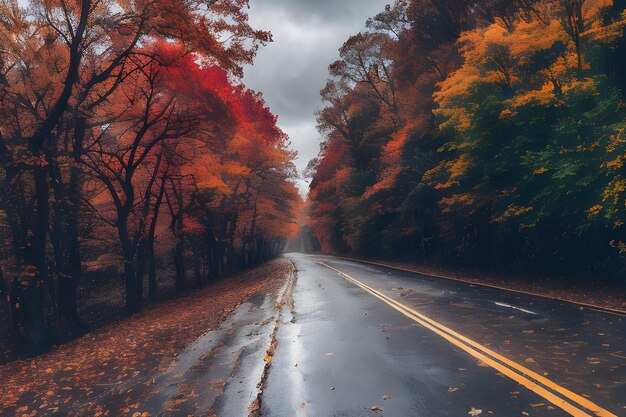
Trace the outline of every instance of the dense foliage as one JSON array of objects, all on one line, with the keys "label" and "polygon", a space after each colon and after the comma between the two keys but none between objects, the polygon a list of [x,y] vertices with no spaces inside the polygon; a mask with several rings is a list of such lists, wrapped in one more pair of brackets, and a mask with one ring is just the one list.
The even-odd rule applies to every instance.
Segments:
[{"label": "dense foliage", "polygon": [[241,66],[252,62],[258,47],[272,39],[269,33],[252,29],[247,22],[247,0],[188,1],[174,0],[157,1],[37,0],[28,1],[0,0],[0,235],[2,239],[0,278],[2,297],[8,301],[6,315],[21,343],[38,352],[56,340],[53,329],[62,325],[76,335],[89,330],[77,314],[77,292],[82,274],[99,270],[102,276],[120,276],[125,286],[127,312],[137,312],[146,298],[157,299],[157,270],[173,265],[176,289],[184,290],[191,274],[197,286],[240,268],[260,262],[280,252],[294,226],[290,223],[300,199],[293,183],[294,169],[286,135],[276,126],[276,117],[266,108],[262,97],[240,84]]},{"label": "dense foliage", "polygon": [[331,78],[321,94],[326,105],[319,114],[319,128],[326,136],[319,158],[309,164],[312,225],[324,251],[374,257],[401,257],[417,261],[455,263],[474,266],[516,267],[556,274],[607,272],[606,276],[624,276],[623,257],[626,253],[626,136],[626,106],[623,99],[626,86],[626,3],[622,0],[411,0],[399,0],[368,21],[367,30],[350,38],[339,51],[341,59],[330,66]]}]

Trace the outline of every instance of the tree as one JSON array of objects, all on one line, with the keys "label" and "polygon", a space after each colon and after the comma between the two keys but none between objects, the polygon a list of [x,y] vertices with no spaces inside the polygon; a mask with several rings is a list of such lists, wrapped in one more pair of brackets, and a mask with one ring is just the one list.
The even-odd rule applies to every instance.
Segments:
[{"label": "tree", "polygon": [[[136,311],[140,300],[143,262],[135,259],[152,245],[164,196],[163,185],[167,175],[164,165],[166,154],[179,151],[170,142],[195,134],[215,139],[217,135],[204,130],[236,119],[236,108],[221,114],[234,90],[226,78],[242,76],[242,64],[250,64],[259,46],[271,40],[269,33],[248,26],[246,0],[191,1],[98,3],[87,0],[70,5],[65,2],[32,0],[23,8],[14,0],[0,2],[0,106],[3,116],[0,125],[0,159],[3,193],[2,210],[8,217],[15,257],[12,289],[13,307],[20,306],[25,319],[20,322],[34,351],[44,350],[54,338],[45,321],[46,297],[55,302],[58,317],[67,321],[76,335],[88,330],[77,314],[76,292],[82,271],[81,241],[84,237],[83,225],[78,219],[86,214],[93,215],[101,221],[110,221],[109,212],[96,210],[96,204],[107,205],[86,190],[98,188],[98,182],[108,191],[118,216],[115,223],[125,257],[135,263],[126,273],[129,291],[128,310]],[[198,92],[189,83],[184,87],[188,98],[196,107],[191,110],[172,98],[172,92],[185,77],[176,63],[184,57],[188,67],[199,68],[198,62],[207,67],[204,82],[216,76],[222,82],[214,88]],[[155,273],[149,273],[153,285]]]},{"label": "tree", "polygon": [[[625,254],[619,211],[622,196],[621,157],[623,75],[615,69],[623,64],[616,51],[624,45],[624,3],[606,0],[565,2],[484,0],[476,2],[422,0],[398,1],[368,21],[368,31],[350,38],[340,51],[342,59],[331,66],[331,79],[321,97],[327,106],[319,114],[320,130],[326,137],[319,156],[311,165],[311,225],[325,251],[370,256],[406,257],[412,260],[523,268],[560,273],[585,270],[623,271],[618,258],[607,249],[609,243]],[[394,90],[394,106],[389,106],[389,96],[380,92]],[[382,61],[387,78],[376,81]],[[378,48],[375,40],[384,39],[385,48]]]}]

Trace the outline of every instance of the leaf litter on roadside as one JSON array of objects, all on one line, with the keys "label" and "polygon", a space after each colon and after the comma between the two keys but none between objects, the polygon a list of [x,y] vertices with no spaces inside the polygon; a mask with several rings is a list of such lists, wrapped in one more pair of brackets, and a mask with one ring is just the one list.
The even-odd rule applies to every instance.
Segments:
[{"label": "leaf litter on roadside", "polygon": [[[208,330],[215,328],[240,304],[256,293],[266,293],[283,284],[284,278],[291,270],[292,264],[285,260],[277,259],[262,266],[240,274],[194,293],[161,303],[134,317],[117,322],[69,343],[46,354],[27,361],[13,362],[0,366],[0,416],[20,415],[18,410],[37,410],[37,416],[56,415],[66,416],[89,412],[93,416],[120,416],[122,409],[128,409],[128,416],[138,415],[144,417],[136,398],[121,401],[120,409],[111,409],[95,403],[94,399],[105,394],[120,395],[129,381],[135,381],[148,389],[154,382],[154,374],[164,371],[179,352]],[[220,388],[214,383],[211,388]]]}]

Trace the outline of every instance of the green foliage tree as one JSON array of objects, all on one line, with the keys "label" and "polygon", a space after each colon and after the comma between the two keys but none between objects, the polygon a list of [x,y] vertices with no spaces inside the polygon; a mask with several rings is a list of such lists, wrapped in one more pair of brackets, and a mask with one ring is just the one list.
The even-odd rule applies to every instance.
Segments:
[{"label": "green foliage tree", "polygon": [[[394,79],[396,96],[393,123],[379,131],[387,116],[382,98],[377,104],[380,110],[363,137],[374,147],[363,149],[369,162],[363,189],[344,198],[351,203],[342,209],[343,237],[351,252],[365,256],[401,257],[424,261],[459,262],[470,265],[512,266],[554,273],[593,271],[623,272],[620,254],[626,254],[626,238],[622,236],[625,183],[622,175],[624,152],[624,86],[623,57],[625,17],[624,2],[607,0],[449,2],[433,0],[398,1],[368,21],[368,32],[358,39],[385,35],[387,49],[379,54]],[[332,114],[338,101],[358,108],[365,100],[359,83],[347,84],[324,112]],[[335,146],[338,131],[331,127],[319,167],[325,167],[325,159],[341,159],[331,152],[343,152],[347,149]],[[311,219],[334,216],[325,210],[315,173],[311,195],[317,206]],[[326,173],[325,184],[332,183],[339,192],[353,177],[337,175],[343,171],[337,167],[333,176]],[[350,64],[333,64],[331,75],[350,79]],[[315,226],[322,243],[333,222],[328,220]],[[379,61],[369,58],[372,68]]]}]

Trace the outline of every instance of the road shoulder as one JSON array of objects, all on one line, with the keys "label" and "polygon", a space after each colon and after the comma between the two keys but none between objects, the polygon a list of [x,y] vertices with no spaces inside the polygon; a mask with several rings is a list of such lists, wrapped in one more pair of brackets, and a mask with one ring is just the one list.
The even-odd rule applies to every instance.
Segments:
[{"label": "road shoulder", "polygon": [[[162,388],[155,385],[169,372],[184,373],[219,350],[215,348],[228,343],[222,336],[233,335],[235,328],[254,334],[247,326],[272,326],[275,320],[276,306],[275,301],[293,271],[293,264],[283,257],[210,286],[155,306],[134,317],[122,320],[58,348],[47,354],[27,361],[16,361],[0,366],[0,377],[4,383],[0,387],[0,415],[44,415],[131,415],[144,413],[144,400],[134,400],[145,395],[128,395],[131,387],[140,387],[146,393],[152,394]],[[264,354],[267,347],[264,340],[252,340]],[[176,406],[185,395],[175,391],[173,404]],[[252,319],[251,311],[258,311],[259,322],[243,322]],[[215,388],[226,387],[221,381],[215,380]],[[260,337],[266,333],[260,327],[257,332]],[[233,363],[242,364],[243,356]],[[174,412],[176,407],[172,407],[168,412]],[[189,392],[193,398],[197,393]],[[232,318],[237,315],[241,320]]]},{"label": "road shoulder", "polygon": [[381,260],[344,257],[338,257],[343,259],[373,264],[436,278],[456,281],[530,295],[571,303],[584,307],[622,314],[626,314],[626,287],[614,286],[598,283],[589,283],[579,286],[572,285],[562,278],[550,278],[534,275],[527,275],[511,274],[505,277],[500,274],[437,267],[412,263]]}]

